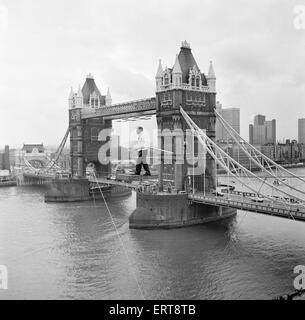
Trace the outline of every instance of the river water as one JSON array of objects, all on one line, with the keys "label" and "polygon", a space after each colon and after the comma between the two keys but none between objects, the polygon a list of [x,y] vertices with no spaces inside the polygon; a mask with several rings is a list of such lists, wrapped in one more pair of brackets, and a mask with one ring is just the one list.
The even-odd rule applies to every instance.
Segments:
[{"label": "river water", "polygon": [[[195,299],[268,299],[293,291],[293,268],[297,265],[305,265],[305,223],[253,213],[239,211],[235,218],[225,223],[218,223],[171,230],[129,230],[128,225],[128,217],[135,207],[135,195],[122,199],[115,199],[108,202],[113,222],[102,201],[64,204],[44,204],[44,190],[40,187],[12,187],[0,189],[0,265],[5,265],[8,270],[8,290],[0,290],[0,299]],[[296,174],[305,175],[305,168],[295,170]]]}]

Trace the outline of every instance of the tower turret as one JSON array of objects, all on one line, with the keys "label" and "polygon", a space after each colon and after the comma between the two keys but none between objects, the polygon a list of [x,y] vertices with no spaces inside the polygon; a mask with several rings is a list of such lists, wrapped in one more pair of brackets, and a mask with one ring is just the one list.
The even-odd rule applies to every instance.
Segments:
[{"label": "tower turret", "polygon": [[110,93],[110,89],[108,88],[106,96],[106,106],[111,106],[112,104],[112,98]]},{"label": "tower turret", "polygon": [[161,59],[159,59],[159,63],[157,73],[155,78],[156,80],[156,91],[160,91],[161,90],[162,82],[163,70],[161,62]]},{"label": "tower turret", "polygon": [[175,63],[172,72],[172,82],[174,87],[180,87],[182,83],[182,72],[178,57],[178,55],[176,55]]},{"label": "tower turret", "polygon": [[70,109],[75,107],[75,92],[74,94],[72,86],[70,92],[69,96],[69,100],[68,98],[69,102],[69,107]]},{"label": "tower turret", "polygon": [[83,108],[83,96],[82,91],[80,87],[80,85],[78,91],[78,92],[75,99],[75,107],[78,108]]},{"label": "tower turret", "polygon": [[216,93],[216,78],[212,62],[211,60],[210,63],[207,79],[207,82],[209,89],[211,93]]}]

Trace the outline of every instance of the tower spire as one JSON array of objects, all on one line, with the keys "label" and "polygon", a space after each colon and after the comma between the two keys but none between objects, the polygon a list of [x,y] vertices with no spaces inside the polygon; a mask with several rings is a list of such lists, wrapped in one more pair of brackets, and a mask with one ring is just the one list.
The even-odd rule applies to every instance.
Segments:
[{"label": "tower spire", "polygon": [[83,97],[80,85],[79,84],[77,96],[78,97],[84,98]]},{"label": "tower spire", "polygon": [[106,106],[111,106],[112,104],[112,97],[111,96],[109,86],[107,91],[106,98]]},{"label": "tower spire", "polygon": [[156,76],[156,80],[158,78],[162,78],[163,69],[162,66],[161,59],[159,59],[159,63],[157,72]]},{"label": "tower spire", "polygon": [[156,80],[156,91],[159,91],[161,89],[162,81],[163,74],[163,70],[161,62],[161,59],[159,59],[159,63],[157,73],[155,78]]},{"label": "tower spire", "polygon": [[69,108],[73,108],[75,106],[75,102],[74,100],[75,94],[72,87],[71,88],[69,96],[69,100],[68,98],[69,102]]},{"label": "tower spire", "polygon": [[216,93],[216,78],[213,66],[212,61],[210,61],[210,65],[207,78],[207,83],[209,87],[210,92],[212,93]]},{"label": "tower spire", "polygon": [[78,92],[76,96],[76,107],[78,108],[82,108],[83,106],[83,96],[82,91],[80,86],[79,84]]},{"label": "tower spire", "polygon": [[178,57],[178,55],[176,55],[175,63],[172,72],[172,83],[174,87],[180,87],[182,83],[182,72],[180,64]]},{"label": "tower spire", "polygon": [[74,95],[73,89],[72,86],[70,92],[69,96],[69,100],[72,99],[73,99]]},{"label": "tower spire", "polygon": [[178,55],[176,55],[175,63],[173,69],[172,73],[175,74],[182,74],[182,72],[178,57]]},{"label": "tower spire", "polygon": [[212,61],[210,61],[210,64],[208,74],[208,78],[211,79],[216,79],[215,73],[214,70]]}]

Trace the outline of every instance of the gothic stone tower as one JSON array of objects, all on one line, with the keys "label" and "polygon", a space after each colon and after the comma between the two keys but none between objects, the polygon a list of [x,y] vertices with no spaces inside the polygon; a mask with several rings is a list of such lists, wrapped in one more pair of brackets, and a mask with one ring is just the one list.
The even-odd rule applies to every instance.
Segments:
[{"label": "gothic stone tower", "polygon": [[[166,68],[163,70],[160,60],[156,78],[156,90],[157,120],[159,133],[167,129],[173,132],[182,132],[182,137],[173,135],[173,146],[174,158],[173,164],[175,175],[175,188],[178,190],[184,190],[187,185],[187,180],[191,181],[196,190],[207,191],[216,188],[216,170],[214,161],[207,153],[205,156],[205,166],[201,173],[192,174],[191,165],[186,158],[191,155],[189,145],[192,144],[188,137],[187,133],[188,127],[180,112],[180,105],[201,129],[205,129],[207,134],[211,139],[215,139],[215,125],[216,119],[214,111],[216,104],[216,78],[211,61],[207,77],[201,72],[194,58],[189,44],[185,40],[181,46],[180,51],[176,58],[173,68]],[[202,157],[196,138],[194,138],[195,144],[193,156]],[[159,178],[161,187],[162,187],[162,175],[164,168],[164,160],[161,158]],[[160,138],[161,148],[164,148],[164,137],[162,133]],[[177,139],[180,139],[181,143],[177,143]],[[189,180],[186,175],[190,176]]]},{"label": "gothic stone tower", "polygon": [[72,89],[71,90],[69,98],[69,117],[70,139],[71,170],[73,176],[84,177],[86,172],[86,168],[89,163],[94,164],[97,175],[105,175],[110,172],[110,164],[106,165],[103,165],[99,162],[98,155],[99,148],[108,141],[99,141],[99,134],[102,129],[111,129],[112,125],[111,120],[106,120],[101,117],[87,118],[83,116],[95,109],[101,108],[111,104],[111,98],[109,90],[106,97],[102,95],[95,83],[93,76],[89,73],[81,90],[79,86],[78,93],[74,93]]}]

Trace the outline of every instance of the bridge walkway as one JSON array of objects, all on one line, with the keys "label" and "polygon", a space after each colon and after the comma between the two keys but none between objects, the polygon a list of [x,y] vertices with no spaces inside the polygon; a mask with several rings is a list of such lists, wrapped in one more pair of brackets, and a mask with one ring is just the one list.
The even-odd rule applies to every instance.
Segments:
[{"label": "bridge walkway", "polygon": [[289,204],[284,209],[283,205],[276,203],[276,200],[273,202],[267,199],[260,200],[264,202],[254,202],[250,197],[246,197],[234,194],[230,194],[223,196],[219,196],[209,193],[210,194],[205,194],[198,192],[193,193],[195,194],[189,194],[188,198],[191,202],[198,203],[202,203],[224,207],[228,207],[238,209],[240,210],[266,214],[273,216],[277,216],[295,220],[305,221],[305,208],[297,204]]}]

